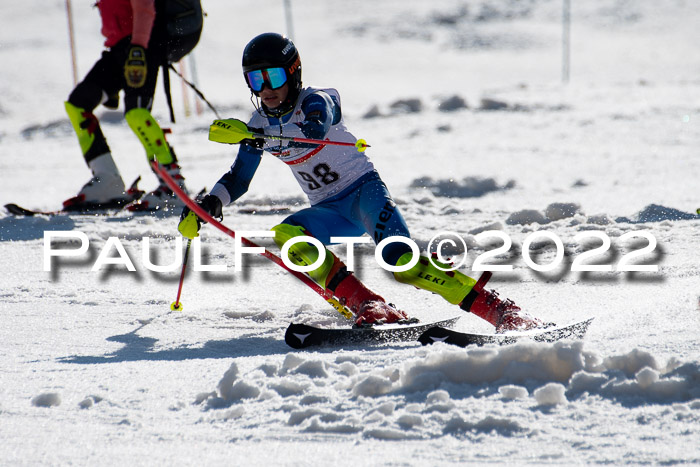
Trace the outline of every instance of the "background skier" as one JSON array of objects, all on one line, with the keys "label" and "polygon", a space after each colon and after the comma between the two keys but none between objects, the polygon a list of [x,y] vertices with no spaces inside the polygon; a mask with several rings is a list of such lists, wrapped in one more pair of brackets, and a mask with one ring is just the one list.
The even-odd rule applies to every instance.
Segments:
[{"label": "background skier", "polygon": [[101,0],[96,3],[102,19],[102,31],[107,49],[82,81],[71,93],[65,107],[76,134],[86,162],[93,175],[76,196],[64,201],[64,210],[85,210],[123,206],[131,201],[128,210],[158,210],[181,204],[166,185],[161,183],[156,189],[135,201],[139,193],[134,190],[125,191],[125,186],[102,131],[98,119],[92,112],[101,103],[107,107],[117,109],[119,101],[119,92],[124,89],[124,108],[126,121],[144,146],[148,159],[156,158],[160,164],[164,165],[171,176],[184,188],[184,180],[173,149],[166,141],[163,131],[150,113],[152,107],[159,66],[165,62],[165,52],[164,37],[158,33],[155,0]]}]

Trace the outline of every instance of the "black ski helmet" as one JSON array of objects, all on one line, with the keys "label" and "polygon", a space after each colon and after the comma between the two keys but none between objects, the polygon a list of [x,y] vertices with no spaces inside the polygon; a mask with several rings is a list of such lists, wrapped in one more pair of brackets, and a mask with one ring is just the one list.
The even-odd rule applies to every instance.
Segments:
[{"label": "black ski helmet", "polygon": [[242,64],[244,79],[253,94],[258,95],[258,93],[252,90],[245,75],[247,72],[267,68],[280,67],[284,69],[286,74],[289,92],[286,101],[274,110],[267,109],[263,104],[264,112],[277,116],[285,114],[293,109],[302,87],[301,74],[301,63],[299,53],[291,40],[277,33],[263,33],[252,39],[246,46],[243,53]]}]

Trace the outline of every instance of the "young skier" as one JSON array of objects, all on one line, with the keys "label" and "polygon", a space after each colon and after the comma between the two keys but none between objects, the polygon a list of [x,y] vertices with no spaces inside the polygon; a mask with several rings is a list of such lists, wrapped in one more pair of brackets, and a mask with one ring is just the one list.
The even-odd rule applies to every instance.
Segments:
[{"label": "young skier", "polygon": [[[354,147],[311,144],[271,142],[258,138],[242,140],[236,160],[229,171],[198,204],[213,217],[222,218],[222,208],[245,194],[265,149],[289,166],[312,205],[288,217],[273,229],[278,247],[296,236],[313,236],[327,246],[332,236],[352,237],[367,233],[377,243],[389,236],[411,237],[404,218],[368,157]],[[293,42],[279,34],[265,33],[254,38],[245,48],[242,61],[244,78],[251,92],[257,99],[257,105],[247,126],[253,133],[352,142],[358,141],[346,128],[342,117],[339,93],[335,89],[302,87],[300,56]],[[440,295],[448,301],[489,321],[501,331],[539,327],[542,323],[524,313],[512,301],[499,299],[496,293],[483,288],[491,273],[486,273],[477,281],[457,271],[443,271],[434,266],[428,257],[421,256],[415,266],[404,272],[393,273],[397,280]],[[364,286],[331,251],[326,251],[326,260],[308,275],[329,291],[354,313],[356,325],[394,322],[406,319],[407,315]],[[400,242],[392,242],[383,249],[383,259],[390,265],[407,265],[414,256],[409,246]],[[289,249],[289,259],[296,265],[312,265],[320,257],[315,246],[300,241]],[[187,238],[197,237],[202,221],[185,206],[178,229]]]},{"label": "young skier", "polygon": [[[122,206],[134,200],[135,193],[125,191],[125,186],[93,110],[101,103],[110,108],[117,109],[119,101],[119,91],[124,90],[125,119],[144,147],[148,158],[156,158],[184,189],[184,180],[172,148],[166,141],[163,131],[150,113],[152,107],[159,66],[164,62],[165,47],[161,36],[155,33],[156,12],[154,0],[98,0],[97,5],[102,19],[102,33],[106,39],[104,45],[108,48],[82,81],[74,89],[65,103],[65,108],[77,136],[85,160],[93,175],[76,196],[64,201],[64,210],[86,210]],[[181,204],[165,184],[161,183],[159,187],[128,206],[130,210],[159,210]]]}]

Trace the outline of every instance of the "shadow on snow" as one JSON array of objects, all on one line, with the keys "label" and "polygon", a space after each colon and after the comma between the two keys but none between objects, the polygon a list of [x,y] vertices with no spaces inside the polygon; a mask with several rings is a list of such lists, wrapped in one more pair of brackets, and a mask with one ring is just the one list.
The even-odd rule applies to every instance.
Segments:
[{"label": "shadow on snow", "polygon": [[115,352],[99,356],[80,356],[76,355],[58,358],[61,363],[90,364],[115,363],[137,361],[180,361],[198,359],[214,359],[283,354],[287,353],[289,350],[284,341],[270,338],[250,337],[240,337],[227,340],[215,340],[206,342],[203,347],[180,347],[172,349],[153,350],[158,340],[151,337],[142,337],[136,333],[146,325],[142,325],[128,333],[109,337],[105,340],[125,344],[122,348]]}]

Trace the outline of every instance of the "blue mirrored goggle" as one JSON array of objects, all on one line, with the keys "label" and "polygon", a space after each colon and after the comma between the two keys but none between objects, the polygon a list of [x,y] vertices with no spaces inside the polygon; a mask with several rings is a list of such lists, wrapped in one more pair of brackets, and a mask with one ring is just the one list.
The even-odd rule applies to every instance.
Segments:
[{"label": "blue mirrored goggle", "polygon": [[274,68],[269,68],[251,71],[246,73],[246,78],[252,90],[258,92],[262,90],[264,83],[271,89],[276,89],[281,87],[287,82],[287,76],[283,67],[276,67]]}]

